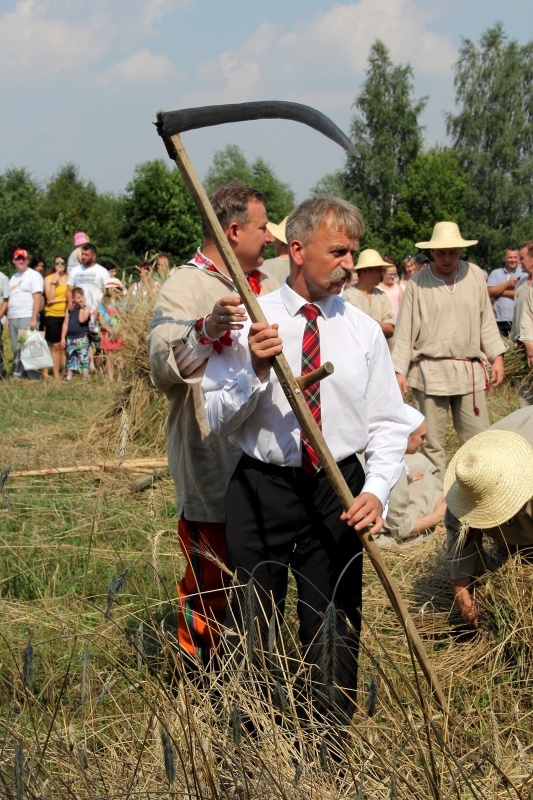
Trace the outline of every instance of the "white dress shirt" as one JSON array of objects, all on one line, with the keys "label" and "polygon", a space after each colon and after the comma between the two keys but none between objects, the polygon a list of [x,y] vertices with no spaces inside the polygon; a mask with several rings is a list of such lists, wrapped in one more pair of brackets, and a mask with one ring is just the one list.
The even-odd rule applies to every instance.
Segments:
[{"label": "white dress shirt", "polygon": [[[332,361],[335,372],[320,382],[322,432],[336,462],[356,453],[364,453],[366,464],[366,479],[363,491],[375,494],[385,508],[391,490],[401,474],[409,429],[385,338],[377,323],[336,295],[315,301],[321,312],[318,319],[322,363]],[[206,414],[209,427],[216,433],[225,435],[251,457],[281,466],[301,467],[301,428],[272,369],[264,382],[259,380],[252,367],[248,345],[249,322],[242,330],[234,333],[232,346],[227,346],[210,357],[202,384],[206,399]],[[284,353],[294,374],[300,376],[303,332],[306,320],[299,311],[307,301],[294,292],[286,283],[280,289],[258,299],[269,323],[278,323]]]}]

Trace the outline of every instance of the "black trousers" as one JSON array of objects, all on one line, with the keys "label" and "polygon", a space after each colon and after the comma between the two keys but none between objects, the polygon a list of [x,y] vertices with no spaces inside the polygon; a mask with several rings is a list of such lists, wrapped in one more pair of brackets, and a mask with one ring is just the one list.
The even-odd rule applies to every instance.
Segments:
[{"label": "black trousers", "polygon": [[[252,574],[259,601],[257,616],[261,629],[266,630],[273,612],[283,616],[289,568],[293,571],[298,591],[299,634],[305,662],[311,667],[311,680],[314,685],[315,704],[334,708],[334,715],[346,721],[351,718],[357,685],[357,663],[359,644],[362,585],[362,548],[358,535],[340,518],[343,508],[324,472],[312,477],[290,468],[275,467],[243,455],[231,479],[226,496],[226,529],[229,564],[240,584],[247,584]],[[333,596],[336,608],[336,652],[335,683],[342,689],[335,691],[335,701],[327,700],[323,672],[325,649],[331,647],[330,630],[324,631],[324,614]],[[354,455],[339,465],[353,495],[359,494],[364,484],[364,471]],[[242,629],[243,621],[244,590],[238,589],[228,610],[226,622],[228,628]],[[339,584],[339,577],[348,564],[348,568]]]}]

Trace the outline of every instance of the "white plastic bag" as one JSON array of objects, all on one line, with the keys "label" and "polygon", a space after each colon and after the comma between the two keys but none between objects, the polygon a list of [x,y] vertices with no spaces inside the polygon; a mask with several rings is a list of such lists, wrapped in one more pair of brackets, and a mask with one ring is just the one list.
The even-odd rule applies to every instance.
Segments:
[{"label": "white plastic bag", "polygon": [[21,348],[20,355],[23,366],[25,370],[40,370],[46,368],[52,367],[53,363],[47,342],[42,334],[36,330],[32,331],[28,330],[24,343]]}]

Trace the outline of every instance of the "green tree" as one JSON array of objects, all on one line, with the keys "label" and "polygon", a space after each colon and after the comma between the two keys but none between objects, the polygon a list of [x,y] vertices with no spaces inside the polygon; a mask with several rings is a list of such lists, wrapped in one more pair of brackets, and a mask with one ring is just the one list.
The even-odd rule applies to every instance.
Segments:
[{"label": "green tree", "polygon": [[123,201],[123,209],[124,213],[122,233],[127,246],[135,255],[138,260],[142,259],[146,251],[151,250],[170,252],[176,262],[187,262],[202,240],[202,231],[201,220],[193,201],[178,171],[167,167],[163,160],[155,160],[142,163],[135,168],[133,180],[128,184]]},{"label": "green tree", "polygon": [[387,47],[378,39],[370,48],[368,67],[362,89],[354,104],[357,111],[351,125],[351,137],[359,155],[358,159],[349,155],[345,168],[341,172],[344,195],[361,208],[365,219],[366,231],[364,242],[365,246],[393,249],[398,236],[396,218],[406,171],[422,151],[422,130],[419,124],[419,117],[425,107],[426,99],[413,100],[412,71],[410,66],[395,66],[391,61]]},{"label": "green tree", "polygon": [[278,222],[290,213],[295,205],[295,196],[290,186],[277,178],[270,164],[259,157],[252,163],[248,162],[241,148],[235,145],[229,145],[222,150],[215,153],[212,164],[209,168],[204,181],[204,185],[208,194],[235,178],[260,191],[265,195],[269,219]]},{"label": "green tree", "polygon": [[0,264],[5,265],[10,265],[9,275],[12,271],[11,266],[12,254],[16,248],[21,247],[33,254],[40,250],[40,225],[37,208],[40,191],[37,183],[26,169],[8,168],[0,177]]},{"label": "green tree", "polygon": [[533,195],[531,190],[533,175],[533,41],[521,46],[515,40],[509,41],[499,22],[484,33],[478,46],[468,39],[463,41],[455,71],[456,102],[458,114],[447,114],[447,128],[459,156],[459,162],[469,177],[464,197],[464,210],[470,225],[470,233],[480,240],[476,249],[479,259],[489,267],[499,266],[505,246],[520,244],[521,239],[530,238],[533,224]]},{"label": "green tree", "polygon": [[41,247],[44,253],[50,253],[55,249],[69,253],[72,248],[72,237],[75,232],[83,230],[97,247],[99,260],[113,261],[117,266],[123,266],[127,256],[124,250],[124,245],[120,238],[120,231],[122,223],[122,202],[111,194],[99,194],[93,182],[82,180],[78,167],[72,163],[67,163],[59,168],[49,181],[39,200],[39,212],[41,235]]},{"label": "green tree", "polygon": [[397,207],[394,226],[395,234],[394,252],[397,256],[408,253],[413,253],[415,241],[430,239],[435,221],[443,220],[456,221],[466,238],[475,238],[472,233],[472,227],[464,212],[464,195],[467,184],[467,177],[460,165],[458,155],[453,149],[445,147],[435,147],[420,155],[407,167],[401,191],[401,199]]}]

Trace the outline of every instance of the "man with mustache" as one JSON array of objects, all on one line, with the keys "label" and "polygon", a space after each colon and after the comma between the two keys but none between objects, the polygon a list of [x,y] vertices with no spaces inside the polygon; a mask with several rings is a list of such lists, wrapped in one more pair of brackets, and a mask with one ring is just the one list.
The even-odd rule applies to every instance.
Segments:
[{"label": "man with mustache", "polygon": [[[408,428],[386,341],[377,322],[338,296],[354,268],[353,257],[364,229],[360,211],[345,200],[320,196],[302,203],[288,218],[286,227],[291,269],[286,283],[259,302],[269,323],[248,323],[233,338],[232,346],[211,357],[203,380],[208,424],[215,433],[225,436],[244,453],[231,479],[226,496],[226,527],[229,562],[240,583],[246,583],[252,573],[262,607],[258,612],[259,625],[283,612],[289,567],[298,584],[300,633],[305,659],[311,666],[318,706],[323,704],[323,688],[318,666],[323,643],[321,628],[324,613],[335,591],[339,634],[343,641],[336,681],[345,691],[336,692],[333,715],[346,723],[353,713],[356,687],[362,576],[361,542],[352,527],[378,533],[383,524],[382,513],[392,488],[402,471]],[[295,375],[307,373],[326,361],[333,362],[335,373],[304,391],[305,398],[355,498],[350,510],[345,511],[296,419],[272,368],[271,357],[283,351]],[[244,597],[237,590],[225,621],[229,628],[240,627],[239,608]],[[366,477],[356,453],[366,454]]]},{"label": "man with mustache", "polygon": [[[226,600],[224,497],[228,481],[241,453],[223,437],[215,437],[209,430],[205,417],[203,397],[200,384],[210,354],[225,350],[230,343],[229,332],[242,327],[247,318],[231,278],[214,241],[204,230],[204,242],[188,264],[176,268],[159,290],[147,341],[153,379],[156,386],[169,400],[167,425],[169,470],[176,487],[179,541],[186,560],[185,576],[178,584],[178,639],[182,649],[192,657],[191,662],[198,660],[208,664],[217,646]],[[262,264],[264,247],[273,240],[266,227],[267,219],[264,195],[237,180],[217,190],[209,199],[232,249],[254,292],[260,294],[275,288],[257,268]]]}]

